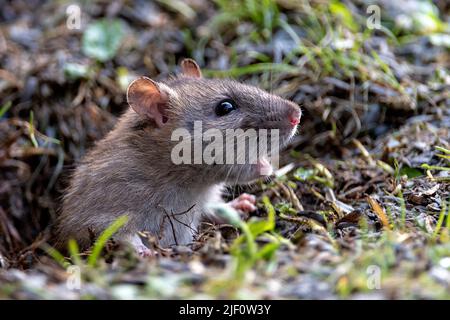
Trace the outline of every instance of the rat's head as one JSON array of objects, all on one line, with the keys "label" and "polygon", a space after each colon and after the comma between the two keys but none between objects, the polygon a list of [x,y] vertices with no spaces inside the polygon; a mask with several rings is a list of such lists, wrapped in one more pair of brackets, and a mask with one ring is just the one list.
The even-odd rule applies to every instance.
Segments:
[{"label": "rat's head", "polygon": [[[301,116],[300,108],[296,104],[257,88],[231,80],[203,78],[199,67],[193,60],[185,59],[182,63],[182,75],[163,83],[142,77],[130,84],[127,94],[128,101],[133,110],[143,119],[154,123],[154,133],[167,139],[173,156],[182,154],[182,161],[186,166],[186,161],[192,160],[187,164],[191,170],[197,170],[201,176],[213,177],[215,181],[246,182],[271,173],[271,168],[268,158],[286,144],[295,133]],[[185,148],[180,152],[180,142],[184,142],[184,147],[191,146],[190,150]],[[199,150],[194,144],[203,141]],[[197,140],[195,135],[201,133],[201,137]],[[176,159],[174,165],[180,164]],[[186,152],[191,153],[186,158]],[[200,149],[201,155],[196,154]]]}]

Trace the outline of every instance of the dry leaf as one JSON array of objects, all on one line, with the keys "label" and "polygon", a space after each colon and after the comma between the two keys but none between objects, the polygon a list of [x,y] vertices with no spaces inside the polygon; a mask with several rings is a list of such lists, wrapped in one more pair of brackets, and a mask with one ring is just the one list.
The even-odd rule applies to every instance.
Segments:
[{"label": "dry leaf", "polygon": [[367,200],[372,209],[377,215],[379,219],[384,227],[390,228],[389,220],[388,219],[384,210],[378,203],[376,200],[369,196],[367,196]]}]

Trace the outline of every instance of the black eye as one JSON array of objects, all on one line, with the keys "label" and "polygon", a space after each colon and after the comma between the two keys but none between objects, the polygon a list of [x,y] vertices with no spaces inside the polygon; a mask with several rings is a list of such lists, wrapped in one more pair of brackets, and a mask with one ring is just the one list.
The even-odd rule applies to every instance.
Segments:
[{"label": "black eye", "polygon": [[222,101],[216,106],[215,111],[218,116],[223,116],[230,113],[232,111],[236,109],[236,105],[234,101],[230,99],[227,99]]}]

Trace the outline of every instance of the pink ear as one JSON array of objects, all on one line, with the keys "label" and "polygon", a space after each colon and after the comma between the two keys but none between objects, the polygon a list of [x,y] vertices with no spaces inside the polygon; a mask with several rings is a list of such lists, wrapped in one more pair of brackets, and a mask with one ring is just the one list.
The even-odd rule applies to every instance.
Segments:
[{"label": "pink ear", "polygon": [[183,59],[181,63],[182,70],[183,74],[191,77],[200,78],[202,77],[201,69],[195,61],[191,59]]},{"label": "pink ear", "polygon": [[166,110],[168,103],[168,94],[160,90],[157,83],[146,77],[140,77],[132,82],[129,86],[127,92],[127,99],[128,103],[136,113],[144,117],[154,120],[159,127],[162,127],[167,120]]}]

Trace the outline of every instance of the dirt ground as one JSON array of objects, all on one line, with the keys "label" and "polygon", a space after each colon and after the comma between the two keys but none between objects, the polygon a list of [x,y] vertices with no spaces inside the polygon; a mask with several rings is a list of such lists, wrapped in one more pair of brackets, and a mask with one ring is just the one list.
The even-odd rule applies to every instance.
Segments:
[{"label": "dirt ground", "polygon": [[[69,2],[15,1],[2,4],[0,19],[0,299],[131,299],[140,298],[327,299],[450,299],[450,7],[447,1],[292,1],[286,0],[254,1],[160,0],[156,1],[83,1],[68,10]],[[230,197],[245,191],[257,195],[259,209],[242,220],[249,227],[265,220],[263,231],[252,234],[258,251],[251,253],[240,225],[203,225],[193,244],[187,247],[158,248],[159,256],[141,260],[131,250],[110,240],[103,249],[101,259],[88,263],[93,250],[62,258],[48,246],[50,231],[71,172],[88,148],[112,128],[126,107],[125,91],[130,81],[142,74],[158,80],[180,71],[177,63],[184,57],[194,58],[201,66],[206,77],[229,77],[269,90],[299,104],[304,112],[299,130],[282,157],[282,166],[273,177],[245,186],[230,188]],[[381,27],[369,28],[367,6],[376,5],[381,11]],[[81,13],[79,27],[72,16]]]}]

